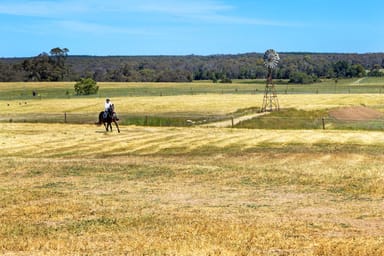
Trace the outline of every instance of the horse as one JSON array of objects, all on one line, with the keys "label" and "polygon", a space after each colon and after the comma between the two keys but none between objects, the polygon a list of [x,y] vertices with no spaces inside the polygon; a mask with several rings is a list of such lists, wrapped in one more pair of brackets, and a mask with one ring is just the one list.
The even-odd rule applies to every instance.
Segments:
[{"label": "horse", "polygon": [[120,133],[120,130],[117,122],[118,120],[118,119],[115,112],[114,111],[114,105],[112,104],[110,108],[107,111],[107,112],[106,116],[104,111],[99,112],[99,122],[95,124],[101,125],[102,123],[106,129],[107,133],[109,131],[109,127],[111,132],[112,132],[112,122],[114,123],[119,133]]}]

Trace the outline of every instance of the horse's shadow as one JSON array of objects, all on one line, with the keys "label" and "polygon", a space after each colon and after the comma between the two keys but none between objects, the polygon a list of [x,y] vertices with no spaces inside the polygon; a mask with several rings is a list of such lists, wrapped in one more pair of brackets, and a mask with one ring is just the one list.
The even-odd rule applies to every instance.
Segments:
[{"label": "horse's shadow", "polygon": [[107,134],[107,131],[95,131],[95,133],[100,133]]}]

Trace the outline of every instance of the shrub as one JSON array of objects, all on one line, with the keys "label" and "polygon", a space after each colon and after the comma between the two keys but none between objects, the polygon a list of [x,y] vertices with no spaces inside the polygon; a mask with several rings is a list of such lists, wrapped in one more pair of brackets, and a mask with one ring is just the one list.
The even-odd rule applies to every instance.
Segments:
[{"label": "shrub", "polygon": [[289,83],[304,84],[308,84],[316,82],[319,79],[315,76],[309,75],[303,72],[294,72],[290,77]]},{"label": "shrub", "polygon": [[86,95],[95,94],[98,92],[99,86],[95,85],[97,84],[96,81],[90,78],[81,78],[80,81],[75,84],[74,87],[77,96],[78,95]]}]

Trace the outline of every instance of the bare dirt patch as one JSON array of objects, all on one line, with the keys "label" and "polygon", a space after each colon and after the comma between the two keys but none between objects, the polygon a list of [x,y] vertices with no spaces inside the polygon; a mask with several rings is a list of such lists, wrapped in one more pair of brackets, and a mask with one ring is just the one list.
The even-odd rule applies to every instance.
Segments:
[{"label": "bare dirt patch", "polygon": [[338,120],[349,121],[357,121],[374,120],[379,119],[384,117],[384,113],[374,109],[362,106],[353,106],[349,107],[344,107],[332,110],[329,113],[330,116]]}]

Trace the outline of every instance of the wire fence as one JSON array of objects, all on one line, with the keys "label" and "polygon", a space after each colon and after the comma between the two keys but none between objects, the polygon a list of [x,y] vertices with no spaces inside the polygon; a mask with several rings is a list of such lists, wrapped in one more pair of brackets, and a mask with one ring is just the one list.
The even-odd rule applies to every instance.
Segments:
[{"label": "wire fence", "polygon": [[[278,117],[266,115],[252,119],[243,121],[239,123],[235,121],[236,117],[232,115],[212,116],[165,116],[143,115],[135,115],[124,113],[118,115],[120,120],[119,123],[125,125],[152,126],[173,126],[180,127],[193,126],[203,124],[209,124],[214,127],[215,122],[227,120],[231,120],[229,127],[238,128],[263,129],[335,129],[362,130],[384,130],[384,119],[365,120],[359,119],[338,119],[330,117],[314,117],[310,118],[292,117]],[[98,122],[98,113],[82,113],[65,112],[61,113],[44,113],[12,114],[2,114],[0,117],[0,122],[31,123],[43,123],[94,124]]]},{"label": "wire fence", "polygon": [[[243,94],[260,95],[265,93],[265,83],[248,84],[244,83],[240,84],[207,84],[201,85],[198,83],[191,83],[190,86],[184,86],[164,87],[154,87],[143,83],[142,87],[129,87],[113,88],[108,88],[102,89],[98,92],[97,97],[120,97],[163,96],[193,95],[208,94]],[[362,94],[384,94],[384,84],[380,83],[376,84],[366,84],[362,85],[356,84],[331,84],[327,83],[307,84],[303,85],[286,83],[281,84],[277,83],[275,85],[276,93],[279,94]],[[40,90],[37,95],[33,96],[33,90],[24,88],[22,89],[15,89],[9,92],[2,92],[0,95],[0,100],[33,100],[56,99],[66,99],[88,97],[75,95],[72,91],[69,93],[67,89],[49,89],[45,88]]]},{"label": "wire fence", "polygon": [[38,113],[16,114],[4,114],[0,116],[0,122],[14,122],[21,123],[19,122],[32,123],[71,123],[78,124],[95,123],[98,119],[98,114],[80,113],[70,113],[64,112],[62,113]]},{"label": "wire fence", "polygon": [[[155,126],[190,126],[196,124],[217,122],[230,118],[227,116],[208,116],[198,115],[190,116],[186,115],[180,116],[144,115],[136,115],[124,113],[118,113],[119,123],[125,125]],[[82,113],[64,112],[62,113],[21,113],[13,114],[9,113],[0,115],[0,122],[19,123],[59,123],[66,124],[64,123],[73,124],[93,124],[98,123],[99,113]]]}]

